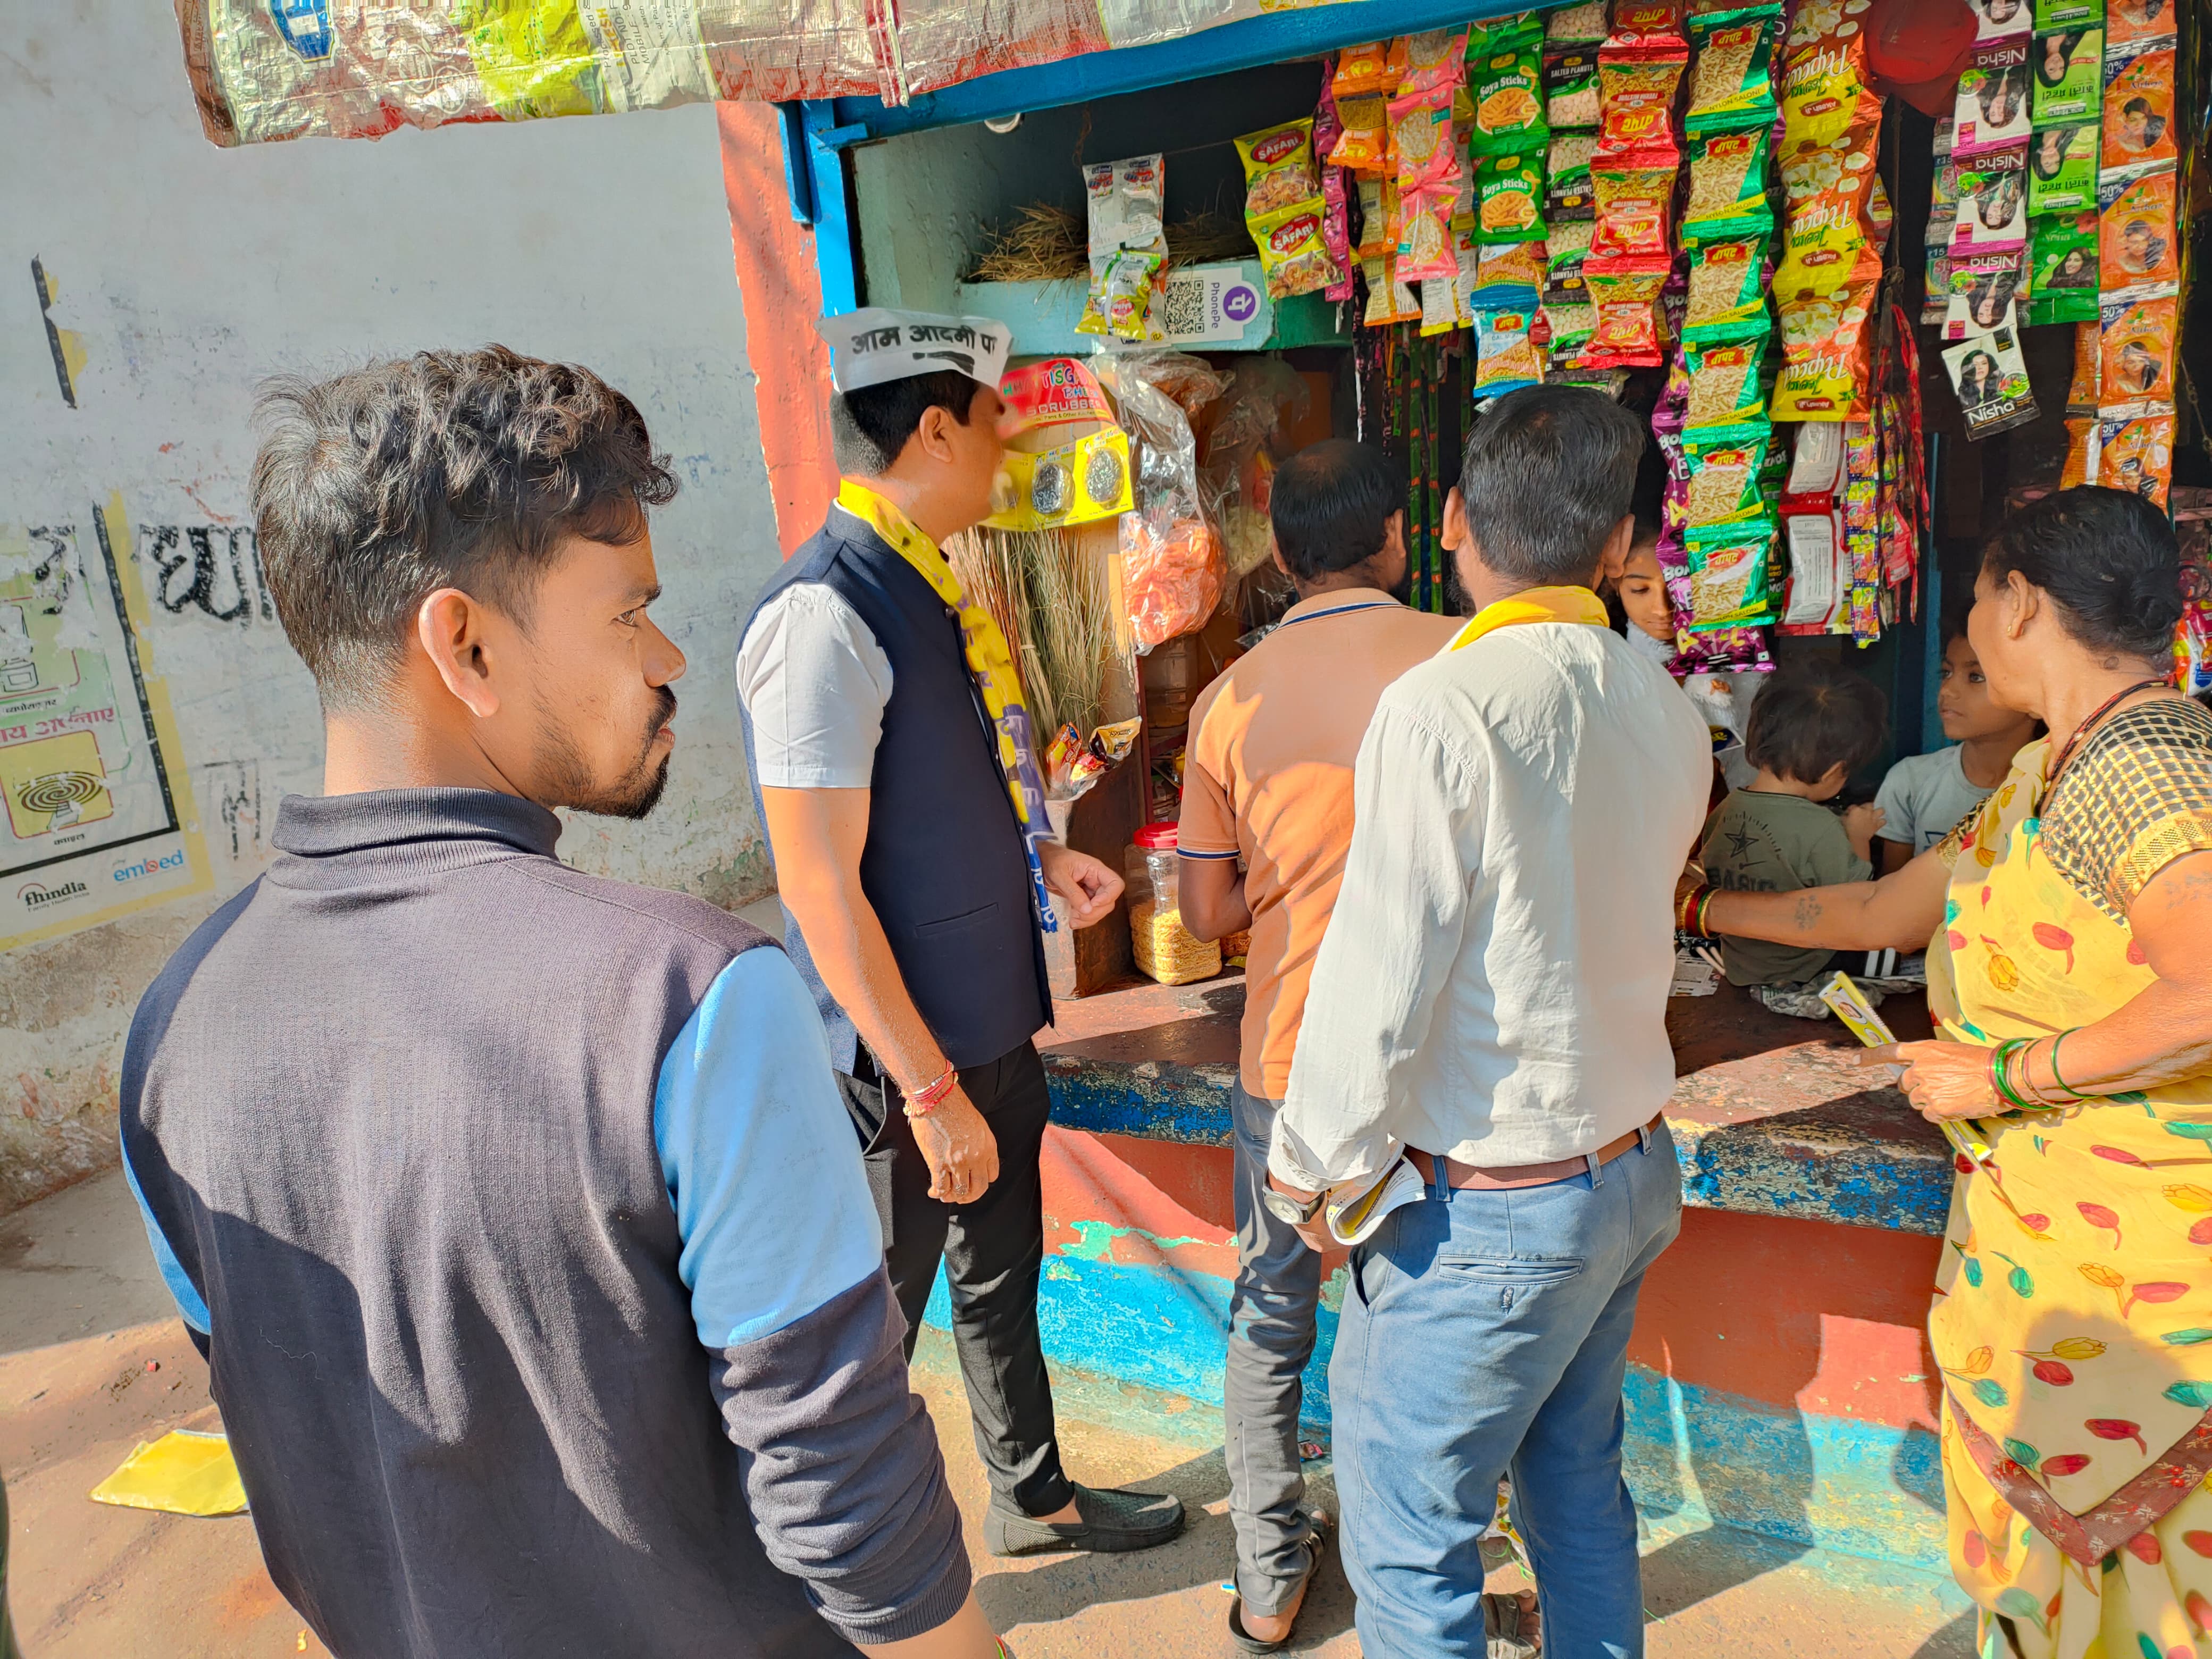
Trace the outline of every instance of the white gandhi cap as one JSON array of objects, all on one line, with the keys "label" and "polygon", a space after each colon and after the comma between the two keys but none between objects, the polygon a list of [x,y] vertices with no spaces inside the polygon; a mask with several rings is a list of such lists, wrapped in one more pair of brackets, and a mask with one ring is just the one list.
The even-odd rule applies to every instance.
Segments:
[{"label": "white gandhi cap", "polygon": [[832,386],[841,393],[907,378],[952,369],[996,390],[1012,347],[1012,330],[1004,323],[981,317],[940,315],[872,307],[817,319],[817,331],[833,350]]}]

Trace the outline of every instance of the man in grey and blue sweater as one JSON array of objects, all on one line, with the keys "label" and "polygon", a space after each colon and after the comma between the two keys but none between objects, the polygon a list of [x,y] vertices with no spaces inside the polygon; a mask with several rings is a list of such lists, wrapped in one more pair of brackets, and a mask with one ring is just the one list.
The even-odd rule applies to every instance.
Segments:
[{"label": "man in grey and blue sweater", "polygon": [[707,902],[582,875],[556,860],[559,808],[641,817],[662,792],[683,655],[646,615],[658,592],[646,514],[676,489],[631,403],[587,372],[491,349],[412,358],[270,393],[253,489],[260,549],[282,623],[318,682],[327,727],[325,795],[282,803],[270,870],[200,927],[146,994],[131,1033],[121,1091],[125,1163],[165,1274],[204,1352],[274,1581],[338,1656],[816,1656],[985,1659],[998,1649],[979,1609],[932,1424],[908,1386],[878,1222],[811,997],[772,941]]}]

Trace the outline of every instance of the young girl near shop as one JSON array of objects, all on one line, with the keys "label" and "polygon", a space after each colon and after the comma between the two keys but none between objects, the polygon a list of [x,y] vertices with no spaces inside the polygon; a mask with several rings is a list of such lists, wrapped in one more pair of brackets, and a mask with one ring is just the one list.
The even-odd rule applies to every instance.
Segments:
[{"label": "young girl near shop", "polygon": [[1935,846],[1999,786],[2009,772],[2014,755],[2041,732],[2033,716],[2000,707],[1992,700],[1961,617],[1954,617],[1946,633],[1937,708],[1949,747],[1900,760],[1889,771],[1875,799],[1886,819],[1878,833],[1880,874],[1899,870],[1919,853]]},{"label": "young girl near shop", "polygon": [[[1877,753],[1885,735],[1886,699],[1871,681],[1830,664],[1815,661],[1776,671],[1750,709],[1746,750],[1755,775],[1748,786],[1734,791],[1710,819],[1700,856],[1709,882],[1723,890],[1772,892],[1867,880],[1872,876],[1871,841],[1884,820],[1880,807],[1862,804],[1838,815],[1825,805],[1841,793],[1851,774]],[[1725,975],[1775,1012],[1815,1018],[1826,1016],[1812,985],[1829,967],[1832,952],[1723,937],[1721,942]]]}]

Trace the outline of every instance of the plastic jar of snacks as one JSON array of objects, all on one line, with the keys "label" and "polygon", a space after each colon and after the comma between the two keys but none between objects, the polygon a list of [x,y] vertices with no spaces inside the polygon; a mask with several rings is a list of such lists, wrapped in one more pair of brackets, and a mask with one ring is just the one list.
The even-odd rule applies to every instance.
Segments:
[{"label": "plastic jar of snacks", "polygon": [[1131,902],[1130,917],[1133,952],[1139,970],[1162,984],[1180,985],[1212,978],[1221,971],[1221,953],[1217,943],[1198,941],[1182,924],[1179,910],[1179,866],[1176,823],[1164,820],[1140,828],[1126,855],[1125,870]]}]

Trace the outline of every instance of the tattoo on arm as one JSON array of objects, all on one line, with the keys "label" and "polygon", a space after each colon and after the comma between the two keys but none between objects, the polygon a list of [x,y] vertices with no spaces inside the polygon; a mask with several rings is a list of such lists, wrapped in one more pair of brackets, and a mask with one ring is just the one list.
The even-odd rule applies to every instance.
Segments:
[{"label": "tattoo on arm", "polygon": [[1795,907],[1793,920],[1796,927],[1801,931],[1810,933],[1817,927],[1822,915],[1824,908],[1822,902],[1812,890],[1807,890],[1801,895]]}]

